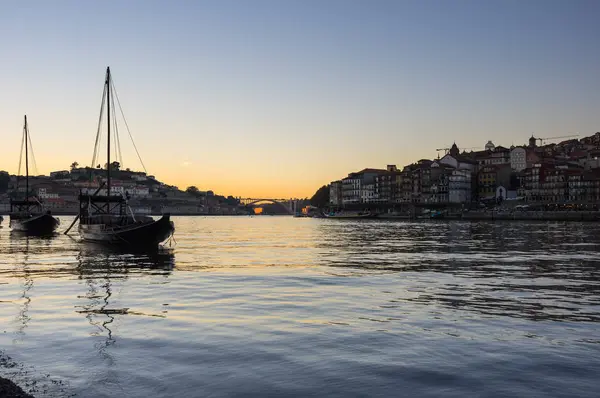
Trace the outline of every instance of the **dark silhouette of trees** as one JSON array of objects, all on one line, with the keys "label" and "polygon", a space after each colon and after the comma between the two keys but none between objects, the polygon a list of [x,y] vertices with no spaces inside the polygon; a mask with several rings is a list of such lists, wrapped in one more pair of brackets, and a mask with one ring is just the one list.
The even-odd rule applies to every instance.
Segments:
[{"label": "dark silhouette of trees", "polygon": [[5,171],[0,171],[0,193],[5,193],[8,189],[10,178],[9,173]]},{"label": "dark silhouette of trees", "polygon": [[328,205],[329,203],[329,185],[324,185],[316,191],[316,193],[312,196],[310,200],[310,204],[317,207],[322,208]]},{"label": "dark silhouette of trees", "polygon": [[200,192],[198,188],[195,186],[190,186],[184,191],[187,193],[195,196],[199,196]]}]

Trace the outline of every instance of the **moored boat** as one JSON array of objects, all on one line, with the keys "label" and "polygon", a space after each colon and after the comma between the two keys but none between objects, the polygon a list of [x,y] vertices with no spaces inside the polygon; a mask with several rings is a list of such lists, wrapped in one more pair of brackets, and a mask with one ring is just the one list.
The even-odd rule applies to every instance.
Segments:
[{"label": "moored boat", "polygon": [[443,212],[439,211],[432,211],[430,217],[432,219],[441,219],[445,218],[445,214]]},{"label": "moored boat", "polygon": [[[40,215],[40,212],[22,211],[11,213],[10,226],[13,231],[23,232],[34,235],[43,235],[52,234],[60,224],[59,220],[51,215],[50,210]],[[25,206],[30,210],[37,207],[33,202],[18,201],[12,202],[11,200],[11,206]]]},{"label": "moored boat", "polygon": [[[30,139],[27,121],[26,114],[24,118],[23,139],[22,144],[24,145],[25,153],[25,167],[26,171],[25,180],[25,190],[24,199],[10,199],[10,226],[12,230],[22,232],[33,235],[43,235],[52,234],[56,229],[60,223],[58,219],[52,216],[50,211],[44,211],[42,202],[34,196],[30,195],[29,188],[29,153]],[[17,194],[19,193],[18,180],[17,181]]]},{"label": "moored boat", "polygon": [[[145,215],[135,215],[128,204],[128,197],[121,194],[111,194],[111,120],[111,101],[114,107],[113,92],[114,87],[111,76],[110,69],[107,67],[100,120],[102,120],[103,112],[106,108],[107,144],[106,181],[93,193],[82,191],[79,196],[79,213],[73,223],[65,233],[67,233],[77,220],[79,221],[79,233],[83,241],[103,243],[134,248],[155,248],[173,235],[175,227],[168,214],[164,214],[157,220]],[[100,131],[99,127],[97,135],[96,142],[98,142]],[[95,163],[95,151],[93,164]]]},{"label": "moored boat", "polygon": [[[125,210],[128,206],[125,199],[115,195],[111,197],[103,197],[80,194],[80,203],[88,203],[82,207],[79,216],[79,234],[83,240],[92,242],[105,243],[122,246],[141,247],[155,247],[169,238],[174,232],[174,224],[170,219],[170,214],[162,215],[157,221],[148,216],[129,214]],[[111,209],[111,213],[97,210],[90,214],[90,204],[106,203]],[[115,206],[120,209],[115,215],[114,211]],[[111,207],[111,203],[116,204]]]},{"label": "moored boat", "polygon": [[350,211],[342,211],[336,212],[323,213],[324,217],[334,219],[364,219],[377,218],[378,214],[370,212],[360,211],[356,212]]}]

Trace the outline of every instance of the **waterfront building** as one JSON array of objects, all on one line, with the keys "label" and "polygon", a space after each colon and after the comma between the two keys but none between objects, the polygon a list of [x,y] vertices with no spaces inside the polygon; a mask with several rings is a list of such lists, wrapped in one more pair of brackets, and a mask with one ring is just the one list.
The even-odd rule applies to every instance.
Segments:
[{"label": "waterfront building", "polygon": [[342,179],[342,206],[359,204],[366,200],[370,201],[374,199],[374,181],[376,176],[387,171],[385,170],[367,168],[355,173],[350,173],[346,178]]},{"label": "waterfront building", "polygon": [[429,196],[430,192],[430,168],[432,161],[425,159],[420,159],[417,163],[412,171],[411,176],[412,185],[411,194],[412,195],[411,200],[412,203],[425,203]]},{"label": "waterfront building", "polygon": [[356,204],[360,203],[360,193],[362,180],[358,174],[359,173],[350,173],[347,178],[342,179],[342,202],[343,206]]},{"label": "waterfront building", "polygon": [[588,189],[598,184],[595,172],[600,169],[600,131],[591,136],[580,139],[571,139],[555,144],[535,145],[539,142],[543,144],[545,140],[531,136],[527,146],[512,146],[508,148],[494,144],[490,139],[482,151],[461,152],[455,142],[444,156],[434,161],[423,159],[398,171],[394,165],[390,165],[387,170],[367,169],[357,173],[352,173],[337,186],[329,189],[334,202],[336,193],[341,191],[341,205],[358,204],[409,204],[467,203],[479,199],[514,199],[522,197],[529,201],[547,203],[568,200],[590,200],[596,194]]},{"label": "waterfront building", "polygon": [[511,185],[511,168],[509,164],[503,164],[499,165],[491,165],[483,166],[479,171],[477,176],[478,196],[479,200],[486,200],[495,199],[497,195],[497,188],[500,186],[506,187]]},{"label": "waterfront building", "polygon": [[554,166],[545,168],[543,176],[539,180],[539,200],[543,202],[560,203],[568,200],[568,185],[566,179],[566,175],[565,171],[568,167],[564,166]]},{"label": "waterfront building", "polygon": [[375,194],[375,184],[373,183],[366,183],[361,185],[361,191],[360,189],[361,198],[360,202],[366,204],[373,203],[377,202],[377,198]]},{"label": "waterfront building", "polygon": [[375,183],[375,202],[380,203],[400,203],[400,193],[402,181],[402,173],[398,171],[396,165],[388,165],[386,171],[375,176],[374,185]]},{"label": "waterfront building", "polygon": [[533,202],[550,203],[559,203],[567,201],[571,195],[570,188],[573,188],[572,196],[578,197],[586,193],[577,191],[578,185],[574,184],[570,187],[568,182],[577,182],[576,175],[581,175],[583,171],[582,168],[569,167],[568,165],[558,165],[546,162],[536,164],[532,167],[524,170],[524,185],[521,193],[527,201]]},{"label": "waterfront building", "polygon": [[334,181],[330,183],[330,187],[329,204],[332,206],[337,207],[341,207],[343,203],[342,200],[342,182],[343,181],[339,180],[338,181]]},{"label": "waterfront building", "polygon": [[449,202],[449,178],[454,168],[445,164],[441,164],[437,162],[433,162],[430,167],[429,178],[430,185],[429,190],[429,195],[426,201],[428,203],[445,204]]},{"label": "waterfront building", "polygon": [[472,194],[472,175],[471,170],[465,169],[454,169],[450,175],[448,181],[448,199],[450,203],[462,203],[466,204],[471,202]]},{"label": "waterfront building", "polygon": [[583,203],[589,203],[598,204],[600,201],[600,170],[571,173],[567,174],[568,200],[572,202]]},{"label": "waterfront building", "polygon": [[413,185],[412,180],[412,174],[413,170],[412,165],[404,167],[400,175],[400,180],[399,191],[397,199],[398,203],[412,203],[412,189]]}]

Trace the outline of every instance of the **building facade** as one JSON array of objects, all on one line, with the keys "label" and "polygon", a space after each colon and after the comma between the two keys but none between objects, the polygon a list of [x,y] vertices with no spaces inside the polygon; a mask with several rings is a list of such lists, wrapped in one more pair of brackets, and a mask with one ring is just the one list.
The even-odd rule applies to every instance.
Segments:
[{"label": "building facade", "polygon": [[514,147],[510,152],[510,163],[512,170],[517,171],[521,171],[527,168],[527,153],[524,147]]},{"label": "building facade", "polygon": [[467,204],[471,202],[472,194],[472,174],[470,170],[463,170],[457,169],[452,171],[451,175],[449,176],[448,191],[449,203],[460,203]]},{"label": "building facade", "polygon": [[339,180],[330,183],[329,202],[330,205],[336,207],[341,207],[343,203],[342,198],[342,182],[343,181]]}]

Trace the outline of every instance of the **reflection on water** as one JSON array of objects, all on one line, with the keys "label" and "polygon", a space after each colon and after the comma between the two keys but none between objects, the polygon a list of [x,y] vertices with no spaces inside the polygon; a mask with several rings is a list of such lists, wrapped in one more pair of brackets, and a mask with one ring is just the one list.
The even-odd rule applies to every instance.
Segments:
[{"label": "reflection on water", "polygon": [[22,264],[21,263],[22,269],[19,271],[22,271],[23,283],[23,292],[21,296],[22,306],[18,316],[18,320],[19,326],[17,333],[20,339],[23,339],[24,331],[30,319],[28,314],[29,306],[31,302],[31,298],[29,296],[29,292],[33,285],[33,280],[30,275],[30,271],[28,262],[29,238],[25,236],[24,240],[25,246],[24,256]]},{"label": "reflection on water", "polygon": [[424,305],[432,305],[475,312],[483,316],[505,316],[537,320],[600,322],[600,268],[597,256],[600,245],[600,236],[592,224],[538,223],[472,223],[450,222],[399,223],[368,222],[341,225],[323,224],[319,226],[326,239],[318,244],[323,252],[323,263],[329,266],[381,272],[402,272],[409,278],[426,279],[428,283],[414,286],[402,296],[392,299],[392,303],[408,302]]},{"label": "reflection on water", "polygon": [[50,238],[22,237],[0,228],[0,344],[19,361],[36,369],[18,381],[40,380],[41,374],[70,385],[39,396],[61,396],[73,392],[83,397],[152,396],[242,395],[317,396],[395,396],[400,389],[414,396],[597,396],[596,372],[600,371],[600,336],[597,331],[600,314],[600,237],[595,224],[571,223],[404,222],[300,219],[288,217],[176,217],[178,245],[172,250],[124,253],[59,235]]},{"label": "reflection on water", "polygon": [[[132,272],[146,272],[156,275],[168,276],[174,268],[174,254],[172,250],[163,249],[151,251],[126,251],[97,244],[86,244],[81,246],[77,258],[78,264],[76,269],[80,279],[85,280],[88,289],[85,295],[77,296],[85,302],[76,306],[76,312],[85,315],[91,325],[97,329],[90,335],[95,336],[105,335],[107,340],[95,346],[103,356],[109,357],[105,348],[115,343],[110,325],[115,321],[115,316],[132,314],[137,315],[147,315],[142,313],[131,311],[127,308],[116,308],[111,306],[112,286],[114,279],[126,280]],[[154,315],[160,317],[165,315]]]}]

